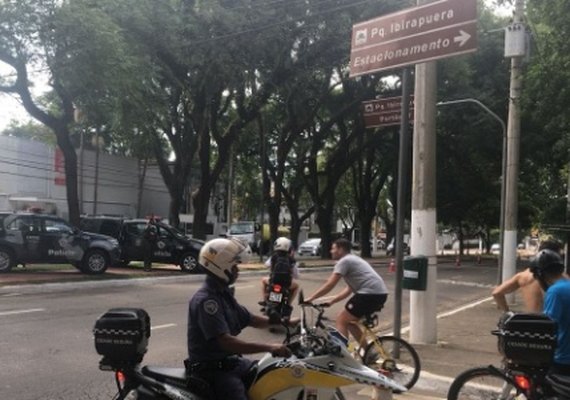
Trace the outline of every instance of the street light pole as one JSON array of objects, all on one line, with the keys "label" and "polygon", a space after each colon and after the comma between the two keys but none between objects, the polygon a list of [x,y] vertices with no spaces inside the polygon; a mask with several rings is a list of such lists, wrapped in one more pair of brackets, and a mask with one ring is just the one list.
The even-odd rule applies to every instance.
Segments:
[{"label": "street light pole", "polygon": [[503,261],[502,261],[504,245],[505,215],[506,179],[507,137],[507,128],[505,123],[498,115],[477,99],[471,98],[466,98],[462,99],[438,102],[436,106],[444,105],[448,105],[464,103],[472,103],[478,105],[500,123],[502,130],[502,170],[501,185],[500,208],[500,247],[498,261],[497,285],[502,281],[502,269]]}]

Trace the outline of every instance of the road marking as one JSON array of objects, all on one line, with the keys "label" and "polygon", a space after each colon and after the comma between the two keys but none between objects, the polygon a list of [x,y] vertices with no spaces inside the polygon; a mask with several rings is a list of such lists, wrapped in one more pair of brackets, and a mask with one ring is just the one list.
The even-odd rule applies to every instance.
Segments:
[{"label": "road marking", "polygon": [[[481,304],[492,300],[494,297],[487,297],[464,305],[459,307],[436,315],[437,319],[445,318],[458,313],[477,306]],[[410,325],[402,328],[400,333],[404,333],[410,331]],[[393,335],[393,331],[388,334]]]},{"label": "road marking", "polygon": [[154,326],[151,327],[151,332],[152,330],[163,329],[177,326],[177,324],[171,323],[170,324],[166,324]]},{"label": "road marking", "polygon": [[42,308],[38,308],[36,309],[31,309],[17,310],[2,312],[0,312],[0,316],[14,315],[21,314],[32,313],[37,312],[41,312],[46,310]]},{"label": "road marking", "polygon": [[438,279],[437,282],[440,283],[447,284],[464,286],[473,287],[483,288],[490,289],[495,287],[495,285],[489,284],[478,283],[474,282],[460,281],[444,279]]},{"label": "road marking", "polygon": [[21,296],[22,294],[23,293],[19,293],[15,292],[17,293],[10,293],[1,295],[1,297],[10,297]]},{"label": "road marking", "polygon": [[438,314],[437,317],[438,319],[447,317],[458,313],[477,306],[483,303],[493,300],[493,297],[487,297],[467,304],[452,310]]},{"label": "road marking", "polygon": [[236,288],[234,289],[240,289],[238,290],[245,289],[253,288],[256,286],[254,285],[238,285],[234,287]]}]

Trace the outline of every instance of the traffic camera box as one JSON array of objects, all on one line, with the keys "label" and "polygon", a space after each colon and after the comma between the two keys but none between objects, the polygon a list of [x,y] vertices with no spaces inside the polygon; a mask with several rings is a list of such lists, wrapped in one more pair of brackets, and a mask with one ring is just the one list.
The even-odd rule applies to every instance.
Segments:
[{"label": "traffic camera box", "polygon": [[151,331],[150,318],[148,314],[145,310],[137,308],[113,308],[108,311],[99,318],[96,322],[93,331],[96,351],[103,356],[102,364],[114,366],[125,364],[136,364],[141,362],[146,352]]},{"label": "traffic camera box", "polygon": [[552,363],[557,341],[557,324],[547,316],[542,314],[518,313],[508,312],[500,320],[498,326],[498,330],[492,332],[498,336],[498,345],[499,351],[510,363],[522,366],[547,366]]}]

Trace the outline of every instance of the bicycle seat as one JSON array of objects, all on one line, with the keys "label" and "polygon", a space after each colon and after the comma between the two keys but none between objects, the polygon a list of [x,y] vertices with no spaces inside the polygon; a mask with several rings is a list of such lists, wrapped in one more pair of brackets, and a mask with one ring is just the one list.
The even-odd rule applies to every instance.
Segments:
[{"label": "bicycle seat", "polygon": [[362,322],[364,325],[366,327],[370,329],[373,328],[378,325],[378,315],[374,313],[370,314],[368,314],[364,316]]}]

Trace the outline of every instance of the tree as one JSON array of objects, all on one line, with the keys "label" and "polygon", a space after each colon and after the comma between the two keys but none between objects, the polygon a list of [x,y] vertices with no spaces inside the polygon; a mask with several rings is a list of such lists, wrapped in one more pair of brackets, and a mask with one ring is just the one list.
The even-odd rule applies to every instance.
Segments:
[{"label": "tree", "polygon": [[568,69],[570,45],[566,39],[566,34],[570,29],[570,22],[559,13],[570,12],[570,4],[564,1],[556,0],[546,3],[533,0],[528,3],[528,13],[535,43],[533,50],[533,56],[524,80],[523,119],[524,130],[521,145],[522,177],[533,208],[533,221],[535,225],[553,226],[570,225],[570,207],[567,202],[570,168],[570,118],[567,112],[570,101],[570,95],[566,89],[570,84],[570,73]]},{"label": "tree", "polygon": [[[134,76],[134,63],[131,63],[130,53],[118,34],[116,25],[89,2],[62,2],[54,0],[24,0],[16,2],[4,2],[0,12],[0,61],[12,67],[13,73],[0,79],[0,92],[17,94],[26,110],[30,115],[53,131],[57,144],[64,156],[69,219],[72,224],[78,225],[80,213],[77,182],[77,157],[74,147],[74,135],[76,131],[75,117],[78,111],[89,121],[98,127],[110,124],[102,118],[106,111],[113,110],[118,93],[128,93],[126,84],[134,80],[124,78]],[[38,83],[38,76],[47,78],[50,91],[45,95],[40,96],[33,92],[34,82]],[[112,72],[106,73],[108,63],[116,66]]]},{"label": "tree", "polygon": [[[501,183],[502,130],[498,123],[482,109],[471,103],[443,106],[438,109],[437,154],[437,209],[439,221],[453,228],[460,240],[460,251],[463,252],[463,236],[479,235],[499,226]],[[506,120],[508,88],[508,64],[503,57],[502,38],[498,35],[489,34],[480,36],[478,52],[471,56],[449,59],[438,63],[439,96],[442,101],[471,98],[479,100]],[[479,23],[482,31],[492,31],[504,23],[484,8],[480,14]]]},{"label": "tree", "polygon": [[[68,210],[70,223],[79,226],[79,209],[77,179],[77,157],[71,140],[72,126],[74,119],[73,96],[65,85],[63,78],[58,70],[54,68],[55,61],[62,55],[52,36],[58,8],[58,1],[42,1],[24,0],[17,2],[4,2],[0,10],[0,61],[11,67],[14,73],[0,79],[0,92],[17,94],[27,112],[34,118],[52,130],[55,135],[57,144],[64,154]],[[47,74],[57,103],[50,105],[43,104],[32,92],[31,71],[35,68],[41,68],[43,73]]]}]

